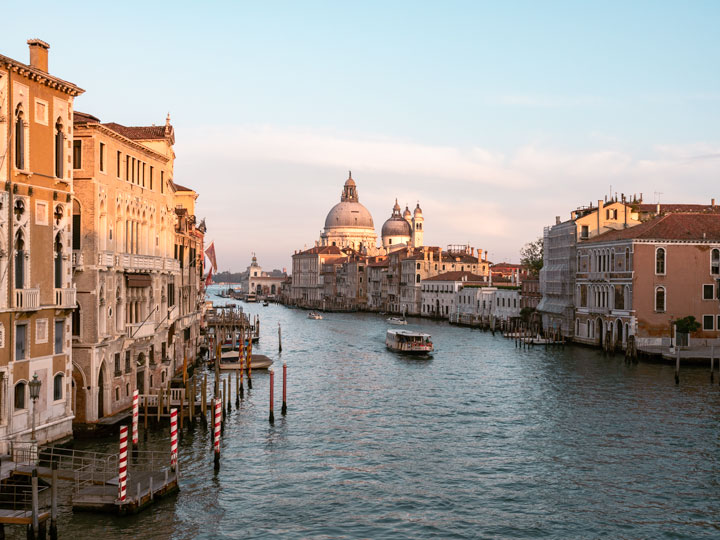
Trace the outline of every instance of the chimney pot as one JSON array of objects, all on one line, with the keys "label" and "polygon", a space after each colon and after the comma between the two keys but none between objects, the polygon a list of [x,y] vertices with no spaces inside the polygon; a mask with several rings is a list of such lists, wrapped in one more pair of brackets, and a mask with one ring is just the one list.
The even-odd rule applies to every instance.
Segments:
[{"label": "chimney pot", "polygon": [[30,58],[30,65],[35,68],[48,73],[48,50],[51,46],[49,44],[39,39],[31,39],[26,42],[29,46]]},{"label": "chimney pot", "polygon": [[714,209],[715,205],[715,200],[713,197],[711,200],[711,205]]},{"label": "chimney pot", "polygon": [[556,225],[559,225],[561,222],[561,218],[560,216],[556,216]]}]

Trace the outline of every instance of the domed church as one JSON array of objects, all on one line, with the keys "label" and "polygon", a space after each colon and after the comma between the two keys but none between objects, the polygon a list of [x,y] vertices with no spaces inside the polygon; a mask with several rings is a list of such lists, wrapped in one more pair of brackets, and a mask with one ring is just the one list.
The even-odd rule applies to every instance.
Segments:
[{"label": "domed church", "polygon": [[406,205],[403,215],[396,199],[391,216],[382,226],[382,248],[378,249],[376,232],[371,214],[359,201],[357,186],[350,173],[344,185],[340,200],[330,211],[326,217],[324,229],[321,234],[319,245],[324,246],[336,246],[340,248],[351,248],[369,255],[377,255],[390,252],[403,247],[418,247],[423,245],[423,217],[419,202],[412,215]]},{"label": "domed church", "polygon": [[360,251],[366,251],[371,254],[377,249],[377,236],[371,214],[359,201],[357,188],[350,172],[339,201],[330,211],[326,217],[324,229],[320,237],[320,245],[325,246],[337,246],[341,248],[348,247]]}]

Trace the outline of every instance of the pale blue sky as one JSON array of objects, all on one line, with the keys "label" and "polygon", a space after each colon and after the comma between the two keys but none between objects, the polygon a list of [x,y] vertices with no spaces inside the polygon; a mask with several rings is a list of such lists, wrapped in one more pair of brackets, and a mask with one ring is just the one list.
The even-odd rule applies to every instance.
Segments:
[{"label": "pale blue sky", "polygon": [[467,242],[490,250],[491,258],[517,260],[521,244],[540,235],[543,226],[612,190],[640,193],[654,203],[654,191],[665,201],[705,202],[714,197],[720,170],[720,30],[720,2],[127,2],[108,4],[77,1],[71,4],[49,3],[31,10],[20,1],[4,7],[5,26],[0,37],[0,53],[27,61],[27,38],[38,37],[50,43],[50,71],[87,89],[75,106],[106,120],[131,125],[161,123],[169,110],[176,129],[176,180],[200,191],[199,214],[208,216],[209,238],[216,240],[221,268],[244,268],[252,250],[266,266],[289,266],[292,250],[314,243],[329,208],[337,201],[348,168],[353,170],[362,201],[372,211],[378,232],[397,195],[401,203],[420,201],[426,216],[426,242],[441,245]]}]

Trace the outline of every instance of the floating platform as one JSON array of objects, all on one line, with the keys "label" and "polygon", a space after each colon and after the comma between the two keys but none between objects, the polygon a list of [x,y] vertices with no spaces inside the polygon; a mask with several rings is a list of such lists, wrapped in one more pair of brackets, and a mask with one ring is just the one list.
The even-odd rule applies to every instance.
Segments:
[{"label": "floating platform", "polygon": [[168,471],[162,472],[135,472],[131,470],[128,476],[125,501],[118,501],[118,481],[117,477],[103,484],[92,484],[79,489],[73,494],[72,505],[74,511],[86,511],[108,513],[123,515],[136,513],[151,505],[158,499],[179,492],[177,473]]},{"label": "floating platform", "polygon": [[[229,351],[222,354],[220,364],[220,370],[239,370],[241,364],[237,361],[238,357],[238,350],[233,351]],[[266,370],[273,364],[273,360],[264,355],[258,354],[252,354],[251,370]],[[247,365],[244,362],[243,368],[247,369]]]}]

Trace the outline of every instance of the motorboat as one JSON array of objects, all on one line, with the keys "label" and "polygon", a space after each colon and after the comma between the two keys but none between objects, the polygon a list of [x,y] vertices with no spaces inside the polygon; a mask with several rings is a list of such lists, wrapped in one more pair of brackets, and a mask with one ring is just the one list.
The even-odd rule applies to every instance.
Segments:
[{"label": "motorboat", "polygon": [[388,349],[397,352],[412,354],[431,354],[434,350],[432,340],[430,334],[401,329],[388,329],[386,336],[386,345]]},{"label": "motorboat", "polygon": [[269,306],[269,302],[266,300],[264,300],[262,304],[264,306],[262,307],[266,307]]},{"label": "motorboat", "polygon": [[386,323],[397,325],[407,325],[407,320],[403,317],[390,317],[386,319]]},{"label": "motorboat", "polygon": [[[222,370],[236,370],[243,369],[247,370],[247,360],[239,361],[239,353],[237,349],[222,353],[219,368]],[[250,368],[253,370],[266,370],[273,364],[273,360],[264,355],[251,353],[251,361]]]},{"label": "motorboat", "polygon": [[309,312],[308,314],[308,318],[311,319],[317,320],[321,320],[323,319],[322,315],[316,312]]}]

